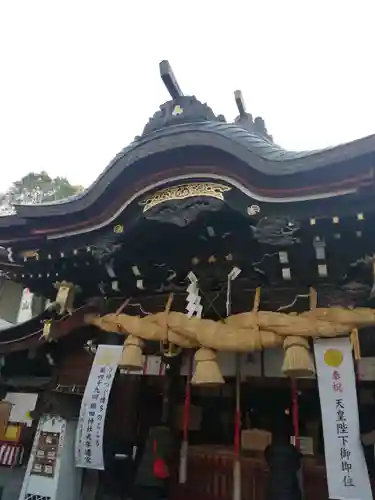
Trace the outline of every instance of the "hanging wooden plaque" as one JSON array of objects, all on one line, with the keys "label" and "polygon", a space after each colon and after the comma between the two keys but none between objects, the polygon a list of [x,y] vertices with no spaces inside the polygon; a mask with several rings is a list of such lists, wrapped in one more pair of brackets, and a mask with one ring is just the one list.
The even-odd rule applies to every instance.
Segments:
[{"label": "hanging wooden plaque", "polygon": [[31,474],[47,477],[54,477],[55,470],[58,452],[60,433],[48,432],[40,432],[40,434],[37,447],[35,451],[35,455],[33,464]]}]

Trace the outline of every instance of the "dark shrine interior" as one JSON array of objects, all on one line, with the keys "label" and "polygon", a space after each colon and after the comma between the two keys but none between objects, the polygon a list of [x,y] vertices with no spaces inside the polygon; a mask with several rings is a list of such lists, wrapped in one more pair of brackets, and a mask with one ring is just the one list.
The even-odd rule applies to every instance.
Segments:
[{"label": "dark shrine interior", "polygon": [[[23,279],[33,292],[53,299],[56,293],[54,282],[63,280],[71,281],[79,286],[78,303],[83,303],[91,297],[100,296],[107,298],[130,297],[147,301],[149,296],[158,304],[167,293],[185,294],[187,283],[186,276],[192,270],[199,279],[203,299],[212,302],[212,294],[217,295],[215,308],[224,314],[223,307],[220,303],[225,294],[220,293],[225,287],[229,271],[236,265],[241,269],[241,274],[233,284],[233,312],[249,310],[255,287],[261,286],[261,303],[263,309],[282,307],[293,301],[297,294],[307,294],[309,285],[317,287],[320,305],[366,305],[373,285],[372,266],[365,254],[371,255],[374,241],[371,215],[360,221],[353,215],[334,223],[330,220],[319,220],[315,226],[308,220],[298,220],[282,216],[257,219],[239,213],[223,203],[219,207],[214,200],[192,198],[183,205],[177,203],[140,220],[127,231],[121,220],[99,232],[91,233],[78,237],[67,238],[44,245],[37,260],[28,259],[21,273],[13,272],[13,279]],[[324,249],[323,262],[317,261],[316,247],[323,243]],[[321,275],[318,268],[320,263],[326,266],[325,274]],[[305,308],[304,301],[300,301],[293,306]]]},{"label": "dark shrine interior", "polygon": [[[330,219],[318,220],[313,225],[311,219],[294,219],[284,216],[262,218],[246,215],[219,200],[206,197],[194,197],[186,200],[163,203],[140,218],[128,229],[121,216],[112,224],[99,231],[46,243],[40,250],[39,259],[27,259],[21,272],[13,278],[25,281],[34,293],[54,299],[56,295],[55,281],[71,281],[80,287],[76,297],[76,307],[93,297],[102,297],[102,313],[114,311],[130,296],[131,301],[126,310],[127,315],[163,311],[170,292],[174,293],[173,310],[184,311],[186,306],[187,275],[191,270],[198,277],[204,317],[218,320],[226,316],[226,291],[228,274],[235,265],[242,271],[232,285],[231,303],[232,313],[247,311],[252,308],[256,288],[261,287],[261,310],[306,311],[309,307],[309,286],[317,287],[319,306],[375,306],[373,290],[374,277],[370,258],[375,241],[373,230],[374,216],[366,213],[361,219],[353,215],[334,221]],[[33,356],[25,352],[9,355],[1,372],[4,377],[25,373],[34,377],[51,375],[54,365],[70,350],[92,338],[95,344],[103,341],[103,334],[91,326],[80,333],[80,339],[74,334],[74,347],[68,339],[46,345]],[[371,355],[375,350],[372,327],[359,332],[363,355]],[[316,248],[324,241],[323,259],[318,260]],[[158,352],[158,346],[148,342],[147,353]],[[327,272],[323,277],[319,273],[319,264],[325,264]],[[46,353],[52,356],[48,361]]]}]

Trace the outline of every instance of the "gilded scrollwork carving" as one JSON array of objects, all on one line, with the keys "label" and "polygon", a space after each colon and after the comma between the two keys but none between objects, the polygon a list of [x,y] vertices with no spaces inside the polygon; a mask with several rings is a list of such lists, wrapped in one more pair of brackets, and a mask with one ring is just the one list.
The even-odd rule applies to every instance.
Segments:
[{"label": "gilded scrollwork carving", "polygon": [[143,212],[146,212],[158,205],[170,201],[183,200],[192,197],[200,197],[204,196],[218,199],[224,201],[224,193],[232,189],[230,186],[211,182],[197,182],[195,183],[184,184],[163,189],[157,192],[152,196],[141,202],[143,206]]}]

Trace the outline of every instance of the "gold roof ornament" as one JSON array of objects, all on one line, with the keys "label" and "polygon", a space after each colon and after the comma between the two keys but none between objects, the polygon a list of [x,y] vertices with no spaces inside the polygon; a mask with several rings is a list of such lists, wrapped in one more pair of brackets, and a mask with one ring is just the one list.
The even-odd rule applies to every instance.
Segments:
[{"label": "gold roof ornament", "polygon": [[178,104],[174,106],[172,113],[173,116],[178,116],[183,114],[183,108]]},{"label": "gold roof ornament", "polygon": [[51,334],[52,320],[50,319],[44,321],[42,334],[41,337],[45,342],[49,342],[53,339],[51,339]]},{"label": "gold roof ornament", "polygon": [[32,250],[26,250],[21,252],[21,256],[25,259],[24,260],[32,259],[39,260],[39,251],[34,249]]},{"label": "gold roof ornament", "polygon": [[71,282],[63,281],[61,282],[57,282],[53,285],[57,288],[57,293],[55,303],[55,308],[59,315],[62,315],[66,313],[72,314],[73,310],[73,306],[75,297],[75,293],[79,288]]},{"label": "gold roof ornament", "polygon": [[170,201],[183,200],[192,197],[202,197],[202,196],[215,198],[224,201],[224,193],[232,189],[232,188],[226,185],[212,182],[197,182],[193,183],[188,183],[163,189],[157,192],[152,196],[141,202],[143,206],[143,213],[144,213],[158,205]]}]

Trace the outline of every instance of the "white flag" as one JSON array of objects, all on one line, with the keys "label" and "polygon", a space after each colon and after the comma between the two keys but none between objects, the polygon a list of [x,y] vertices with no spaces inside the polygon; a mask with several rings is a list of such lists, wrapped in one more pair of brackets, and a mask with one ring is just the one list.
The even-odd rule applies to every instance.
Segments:
[{"label": "white flag", "polygon": [[103,446],[104,426],[107,407],[110,392],[121,357],[123,346],[103,345],[99,345],[93,363],[82,401],[76,436],[75,449],[75,456],[76,466],[91,469],[104,470]]},{"label": "white flag", "polygon": [[372,500],[372,493],[362,445],[360,438],[358,407],[356,391],[355,374],[351,346],[349,338],[336,338],[338,339],[320,340],[315,341],[314,348],[322,416],[329,498],[340,500]]}]

